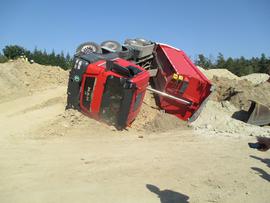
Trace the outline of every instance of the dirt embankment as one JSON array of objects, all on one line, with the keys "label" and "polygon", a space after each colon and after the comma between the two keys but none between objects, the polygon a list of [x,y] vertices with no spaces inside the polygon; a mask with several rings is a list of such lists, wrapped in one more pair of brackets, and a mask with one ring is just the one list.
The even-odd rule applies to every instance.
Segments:
[{"label": "dirt embankment", "polygon": [[247,110],[248,110],[250,104],[249,100],[253,100],[261,103],[266,105],[270,107],[270,84],[269,82],[265,82],[254,85],[253,83],[247,80],[231,80],[226,78],[220,77],[214,77],[212,81],[215,87],[215,91],[213,95],[212,99],[219,102],[224,101],[228,101],[234,105],[236,107],[240,109]]},{"label": "dirt embankment", "polygon": [[213,80],[214,77],[221,78],[225,78],[231,80],[246,80],[254,84],[255,85],[266,82],[270,77],[268,74],[260,73],[255,73],[244,76],[239,77],[228,70],[226,69],[211,69],[207,70],[202,68],[203,67],[198,66],[198,67],[205,75],[209,80]]},{"label": "dirt embankment", "polygon": [[206,106],[197,120],[190,125],[194,127],[194,129],[200,133],[202,132],[213,135],[219,135],[223,134],[229,136],[233,135],[236,136],[270,136],[270,127],[262,127],[248,124],[234,118],[236,113],[242,110],[247,111],[250,106],[250,100],[256,101],[270,107],[270,83],[265,81],[268,79],[267,74],[253,74],[242,77],[238,77],[227,70],[223,69],[217,69],[213,70],[202,70],[205,74],[212,82],[215,88]]},{"label": "dirt embankment", "polygon": [[31,95],[34,92],[41,91],[50,88],[66,85],[67,83],[68,71],[65,71],[59,67],[47,66],[40,65],[35,63],[30,65],[28,62],[21,60],[16,60],[11,62],[0,64],[0,103],[6,101],[19,98],[19,97]]}]

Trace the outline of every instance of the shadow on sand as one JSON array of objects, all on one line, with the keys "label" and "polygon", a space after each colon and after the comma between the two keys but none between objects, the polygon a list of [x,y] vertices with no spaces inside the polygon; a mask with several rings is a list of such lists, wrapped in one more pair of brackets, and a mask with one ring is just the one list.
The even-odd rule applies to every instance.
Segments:
[{"label": "shadow on sand", "polygon": [[258,160],[264,163],[269,167],[270,167],[270,159],[266,159],[262,158],[256,156],[250,155],[250,157]]},{"label": "shadow on sand", "polygon": [[[267,172],[260,168],[256,167],[251,167],[251,169],[259,173],[259,176],[268,181],[269,183],[270,181],[270,174],[267,173]],[[270,159],[264,159],[256,156],[250,155],[250,157],[258,160],[264,163],[269,167],[270,167]]]},{"label": "shadow on sand", "polygon": [[262,169],[260,168],[255,167],[251,167],[251,169],[252,169],[257,172],[258,172],[260,177],[261,177],[269,182],[270,182],[270,175]]},{"label": "shadow on sand", "polygon": [[149,184],[146,185],[146,186],[148,190],[149,190],[154,193],[160,198],[160,202],[163,203],[188,203],[189,201],[188,202],[189,197],[186,195],[170,190],[161,190],[156,186]]}]

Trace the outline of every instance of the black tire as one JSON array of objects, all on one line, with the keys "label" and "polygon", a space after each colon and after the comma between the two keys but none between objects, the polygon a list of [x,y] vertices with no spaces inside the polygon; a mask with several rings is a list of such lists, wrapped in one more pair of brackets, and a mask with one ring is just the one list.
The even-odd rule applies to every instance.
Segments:
[{"label": "black tire", "polygon": [[76,52],[78,54],[83,54],[98,53],[102,53],[101,47],[96,43],[94,42],[86,42],[81,44],[77,47]]},{"label": "black tire", "polygon": [[101,47],[105,47],[115,51],[121,51],[122,47],[121,48],[121,44],[116,41],[110,40],[106,40],[108,41],[105,41],[101,43]]}]

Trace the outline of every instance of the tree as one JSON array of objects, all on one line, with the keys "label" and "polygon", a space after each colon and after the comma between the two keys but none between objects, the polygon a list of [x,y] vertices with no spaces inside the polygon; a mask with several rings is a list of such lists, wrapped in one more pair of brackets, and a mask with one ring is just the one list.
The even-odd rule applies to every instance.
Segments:
[{"label": "tree", "polygon": [[263,52],[263,54],[261,54],[261,56],[259,60],[258,65],[259,72],[264,73],[269,73],[270,71],[270,61],[269,57],[268,60],[266,56]]},{"label": "tree", "polygon": [[219,53],[218,52],[216,68],[227,68],[226,65],[226,60],[224,58],[223,54]]},{"label": "tree", "polygon": [[3,50],[4,55],[9,59],[15,59],[25,54],[26,50],[24,48],[17,45],[11,45],[9,46],[5,46],[5,48]]},{"label": "tree", "polygon": [[67,69],[71,69],[72,67],[73,62],[73,58],[69,56],[71,55],[68,53],[67,52],[66,59],[66,67]]},{"label": "tree", "polygon": [[210,60],[203,55],[204,54],[200,54],[199,53],[198,58],[195,62],[195,64],[204,68],[208,69],[212,67],[212,63],[211,60]]}]

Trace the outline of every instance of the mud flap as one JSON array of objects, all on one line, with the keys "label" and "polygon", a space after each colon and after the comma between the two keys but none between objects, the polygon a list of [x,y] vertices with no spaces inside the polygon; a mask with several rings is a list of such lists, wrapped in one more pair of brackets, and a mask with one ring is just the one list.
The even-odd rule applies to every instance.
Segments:
[{"label": "mud flap", "polygon": [[255,125],[257,125],[261,126],[270,124],[270,109],[266,106],[262,104],[255,101],[249,100],[251,101],[251,105],[248,111],[249,117],[247,121],[247,123]]}]

